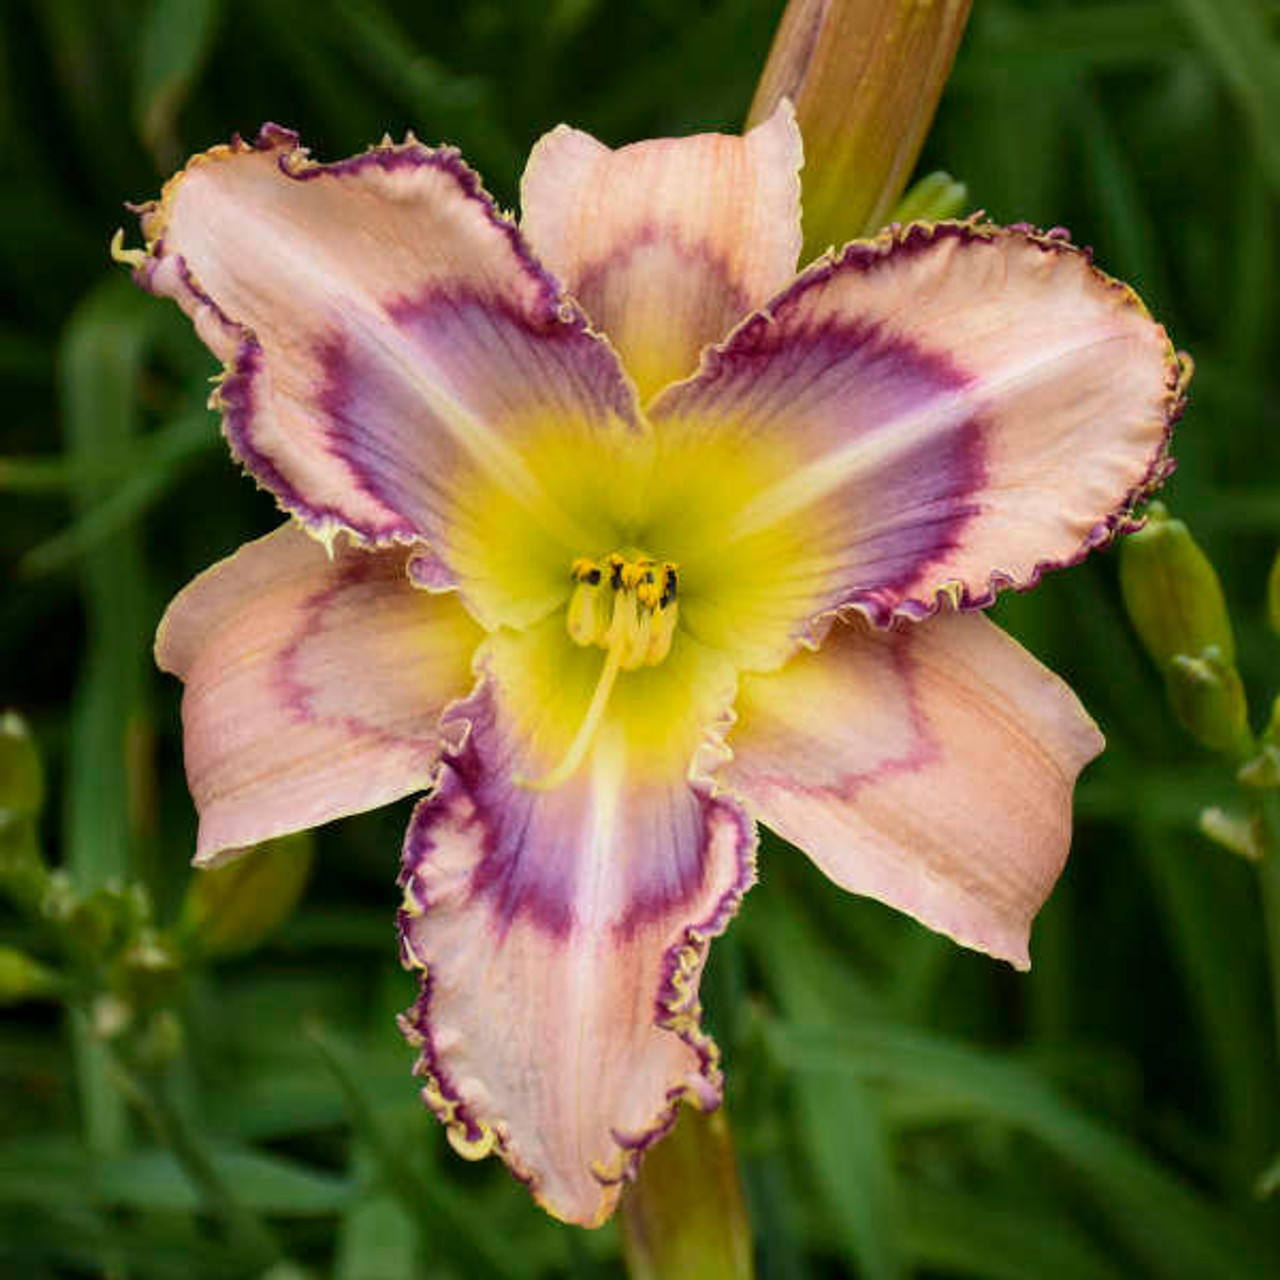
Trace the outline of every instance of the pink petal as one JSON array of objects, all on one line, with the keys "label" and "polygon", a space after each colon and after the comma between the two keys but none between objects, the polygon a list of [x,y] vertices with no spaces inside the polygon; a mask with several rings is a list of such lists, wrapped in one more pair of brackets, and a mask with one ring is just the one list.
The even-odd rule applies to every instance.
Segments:
[{"label": "pink petal", "polygon": [[613,151],[585,133],[562,125],[541,139],[532,152],[522,182],[523,229],[538,254],[615,344],[645,400],[666,384],[693,371],[701,348],[725,335],[732,325],[786,284],[794,272],[801,242],[799,169],[802,162],[801,140],[789,105],[784,102],[767,121],[743,137],[712,135],[643,141]]},{"label": "pink petal", "polygon": [[840,886],[886,902],[962,943],[1027,968],[1029,925],[1062,870],[1070,842],[1072,789],[1079,770],[1103,748],[1103,739],[1071,691],[1003,632],[979,615],[942,613],[924,623],[880,631],[861,619],[834,627],[821,652],[802,652],[777,674],[744,678],[738,701],[739,722],[729,741],[735,756],[724,777],[741,791],[759,819],[803,850]]},{"label": "pink petal", "polygon": [[[405,895],[400,921],[404,962],[423,971],[421,996],[401,1025],[419,1049],[425,1099],[447,1125],[456,1148],[475,1157],[496,1151],[550,1212],[567,1221],[596,1226],[608,1216],[644,1149],[669,1129],[682,1097],[705,1109],[719,1103],[717,1049],[699,1028],[698,983],[709,940],[723,930],[754,875],[754,824],[731,802],[686,776],[692,708],[669,724],[670,749],[648,747],[645,726],[602,728],[602,745],[572,779],[554,791],[536,791],[512,781],[540,763],[538,734],[527,737],[520,706],[547,673],[525,639],[506,637],[490,648],[486,677],[472,698],[449,713],[470,725],[464,748],[448,757],[437,792],[417,808],[406,840],[402,878]],[[695,669],[674,652],[668,663],[682,680]]]},{"label": "pink petal", "polygon": [[468,686],[469,661],[482,634],[453,597],[417,591],[405,577],[406,550],[367,552],[337,545],[331,560],[319,544],[291,524],[245,546],[195,579],[169,606],[156,636],[157,663],[185,681],[183,707],[185,759],[190,789],[200,814],[197,863],[215,863],[221,854],[392,801],[429,785],[443,745],[437,725],[442,708]]},{"label": "pink petal", "polygon": [[196,157],[142,216],[150,253],[136,271],[140,284],[177,300],[229,369],[218,394],[231,449],[283,505],[322,537],[343,526],[376,543],[426,537],[450,566],[450,540],[462,490],[493,481],[551,524],[559,518],[521,457],[521,437],[550,419],[590,436],[618,424],[636,431],[634,396],[612,352],[569,304],[454,151],[387,144],[335,165],[312,164],[291,133],[268,125],[253,146],[237,142]]},{"label": "pink petal", "polygon": [[1091,267],[1089,257],[1056,234],[948,222],[893,232],[820,262],[706,357],[698,376],[665,392],[651,410],[656,429],[668,440],[719,432],[743,451],[770,448],[787,460],[723,530],[726,556],[760,532],[794,523],[810,551],[793,559],[793,578],[811,585],[812,611],[853,604],[878,622],[926,616],[944,599],[967,606],[985,606],[1000,586],[1033,584],[1046,569],[1077,561],[1123,525],[1135,502],[1168,475],[1167,434],[1181,407],[1185,378],[1168,338],[1130,290]]}]

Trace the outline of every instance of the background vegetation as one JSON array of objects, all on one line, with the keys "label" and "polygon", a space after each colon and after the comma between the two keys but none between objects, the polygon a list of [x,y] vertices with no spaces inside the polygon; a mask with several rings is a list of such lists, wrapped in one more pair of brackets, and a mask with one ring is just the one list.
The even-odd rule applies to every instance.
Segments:
[{"label": "background vegetation", "polygon": [[[999,606],[998,618],[1074,685],[1111,740],[1080,786],[1072,862],[1036,928],[1030,977],[965,952],[873,903],[840,896],[790,848],[766,845],[760,885],[714,956],[703,993],[729,1065],[729,1097],[765,1280],[834,1276],[1089,1280],[1276,1275],[1280,1221],[1260,1182],[1280,1148],[1275,1005],[1256,869],[1196,833],[1197,812],[1230,796],[1230,773],[1183,738],[1122,615],[1113,551]],[[345,156],[390,131],[457,143],[508,206],[532,140],[563,118],[614,142],[741,123],[782,0],[519,1],[342,0],[8,0],[0,6],[0,366],[3,375],[0,698],[31,721],[49,776],[39,838],[80,894],[123,878],[145,884],[163,925],[181,909],[195,822],[181,772],[177,683],[152,670],[149,641],[164,602],[196,572],[278,521],[271,502],[231,466],[203,402],[213,365],[175,308],[142,298],[107,258],[108,237],[188,153],[270,118],[298,127],[321,158]],[[278,1249],[276,1280],[299,1273],[349,1280],[614,1276],[620,1268],[616,1228],[589,1234],[551,1224],[496,1164],[463,1165],[419,1103],[392,1014],[412,998],[396,960],[391,919],[405,803],[321,830],[312,881],[296,912],[268,942],[238,959],[185,963],[182,981],[155,998],[181,1018],[158,1029],[184,1045],[157,1095],[135,1095],[82,1016],[50,1001],[8,1009],[0,1041],[0,1273],[5,1276],[236,1277]],[[980,0],[924,159],[966,179],[974,202],[997,219],[1068,225],[1107,269],[1132,281],[1198,365],[1168,500],[1206,545],[1223,575],[1258,721],[1276,690],[1280,643],[1264,624],[1264,578],[1280,537],[1277,203],[1280,193],[1280,7],[1271,0]],[[0,943],[43,952],[40,932],[16,913],[0,915]],[[187,1136],[186,1173],[156,1132]]]}]

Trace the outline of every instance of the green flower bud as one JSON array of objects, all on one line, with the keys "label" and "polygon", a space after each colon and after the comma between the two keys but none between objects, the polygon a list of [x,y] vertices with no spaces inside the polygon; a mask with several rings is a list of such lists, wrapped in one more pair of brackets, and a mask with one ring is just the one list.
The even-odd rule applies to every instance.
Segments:
[{"label": "green flower bud", "polygon": [[1235,662],[1235,642],[1219,579],[1213,567],[1182,521],[1169,518],[1163,504],[1151,503],[1146,527],[1124,539],[1121,549],[1120,580],[1126,607],[1133,625],[1148,652],[1163,670],[1179,654],[1193,657],[1214,645],[1227,667]]},{"label": "green flower bud", "polygon": [[165,936],[148,926],[132,938],[111,967],[111,983],[113,991],[135,1010],[145,1011],[169,1002],[176,996],[182,975],[177,954]]},{"label": "green flower bud", "polygon": [[128,1031],[134,1023],[135,1011],[127,1001],[114,994],[102,994],[94,1000],[90,1009],[90,1023],[94,1036],[104,1042],[118,1039]]},{"label": "green flower bud", "polygon": [[1280,748],[1272,745],[1265,745],[1259,754],[1241,766],[1237,774],[1238,780],[1244,785],[1264,789],[1280,788]]},{"label": "green flower bud", "polygon": [[1225,660],[1214,645],[1194,657],[1179,653],[1172,658],[1166,672],[1166,685],[1171,706],[1180,723],[1203,745],[1216,751],[1246,754],[1253,746],[1247,718],[1247,703],[1241,680],[1234,666]]},{"label": "green flower bud", "polygon": [[149,922],[150,910],[145,890],[140,886],[123,887],[116,882],[98,889],[73,905],[66,921],[66,930],[73,940],[77,951],[88,957],[96,959],[117,954]]},{"label": "green flower bud", "polygon": [[1258,816],[1233,813],[1217,807],[1208,807],[1200,813],[1198,823],[1201,832],[1221,848],[1251,861],[1260,861],[1264,854],[1265,841]]},{"label": "green flower bud", "polygon": [[1280,788],[1280,696],[1273,703],[1270,721],[1260,738],[1258,754],[1239,768],[1237,778],[1244,785],[1267,789]]},{"label": "green flower bud", "polygon": [[0,715],[0,829],[18,821],[34,818],[39,814],[44,802],[44,782],[42,765],[29,729],[25,722],[16,712],[8,711]]},{"label": "green flower bud", "polygon": [[171,1009],[160,1009],[149,1019],[139,1035],[134,1049],[141,1065],[149,1071],[160,1070],[172,1063],[180,1054],[184,1045],[184,1035],[181,1023]]},{"label": "green flower bud", "polygon": [[939,170],[926,175],[913,184],[889,215],[888,222],[909,223],[915,221],[939,221],[954,218],[964,211],[969,202],[968,187],[944,171]]},{"label": "green flower bud", "polygon": [[57,992],[59,981],[57,974],[22,951],[9,947],[0,947],[0,1006],[53,995]]},{"label": "green flower bud", "polygon": [[205,954],[215,956],[238,954],[255,948],[290,916],[304,889],[313,857],[313,840],[310,832],[301,832],[266,841],[229,864],[195,873],[183,911],[183,929]]},{"label": "green flower bud", "polygon": [[28,727],[21,717],[10,711],[0,715],[0,890],[28,914],[38,913],[49,884],[49,871],[39,851],[35,822],[44,802],[44,781],[41,763]]}]

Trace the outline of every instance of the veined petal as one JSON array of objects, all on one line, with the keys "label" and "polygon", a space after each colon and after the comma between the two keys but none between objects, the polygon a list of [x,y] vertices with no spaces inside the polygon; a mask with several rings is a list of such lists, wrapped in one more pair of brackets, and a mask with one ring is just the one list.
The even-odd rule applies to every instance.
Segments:
[{"label": "veined petal", "polygon": [[[803,273],[794,285],[706,356],[698,376],[665,391],[650,413],[666,449],[706,448],[707,436],[717,436],[743,456],[773,454],[772,476],[721,523],[720,554],[726,562],[750,563],[755,542],[795,548],[768,582],[757,573],[751,590],[800,603],[807,592],[810,613],[853,605],[877,622],[928,616],[943,600],[969,608],[989,605],[998,587],[1032,585],[1046,569],[1077,561],[1123,526],[1135,502],[1172,471],[1166,445],[1188,376],[1167,339],[1132,291],[1093,268],[1088,255],[1057,235],[965,223],[912,226],[848,248]],[[744,616],[731,593],[724,596],[723,633]],[[762,615],[761,636],[778,620]]]},{"label": "veined petal", "polygon": [[183,704],[185,761],[190,789],[200,814],[196,861],[207,865],[262,840],[384,804],[430,784],[443,746],[437,725],[442,708],[467,687],[470,658],[483,634],[454,597],[417,591],[406,578],[407,550],[364,551],[337,544],[331,559],[317,542],[291,524],[245,546],[195,579],[169,606],[155,641],[157,664],[185,681]]},{"label": "veined petal", "polygon": [[537,253],[616,346],[645,400],[665,385],[694,371],[701,348],[723,337],[736,322],[784,286],[794,272],[801,244],[799,171],[803,150],[790,104],[783,101],[766,121],[743,136],[711,135],[642,141],[613,151],[585,133],[562,125],[542,138],[532,152],[521,183],[522,227]]},{"label": "veined petal", "polygon": [[498,490],[512,506],[525,538],[558,540],[553,559],[563,560],[560,544],[580,547],[585,535],[550,497],[523,457],[522,439],[554,423],[572,440],[639,432],[633,391],[608,345],[566,300],[454,151],[386,144],[338,164],[313,164],[292,134],[268,125],[253,146],[236,142],[196,157],[141,217],[150,250],[135,272],[141,285],[179,301],[228,370],[217,395],[232,451],[279,502],[322,538],[343,527],[372,543],[429,539],[450,581],[465,580],[468,600],[490,625],[529,620],[504,611],[524,588],[496,583],[483,554],[477,564],[474,492]]},{"label": "veined petal", "polygon": [[596,1226],[611,1213],[624,1179],[647,1146],[667,1130],[683,1097],[704,1108],[718,1104],[720,1083],[715,1045],[699,1030],[698,983],[709,939],[723,930],[754,875],[754,825],[735,803],[688,776],[710,705],[726,706],[722,665],[681,638],[663,665],[623,674],[594,747],[578,773],[554,791],[535,790],[512,779],[543,775],[559,758],[590,695],[601,655],[572,650],[559,623],[518,636],[500,632],[487,643],[478,691],[448,714],[469,727],[464,747],[447,757],[438,788],[417,810],[406,841],[403,868],[402,953],[406,965],[423,971],[421,996],[401,1025],[419,1049],[425,1096],[464,1155],[499,1154],[549,1211],[567,1221]]},{"label": "veined petal", "polygon": [[979,614],[942,613],[923,623],[880,631],[861,618],[834,627],[820,652],[802,652],[778,673],[743,678],[726,777],[741,791],[760,820],[802,849],[841,887],[882,900],[964,944],[1027,968],[1029,925],[1060,874],[1070,843],[1072,790],[1078,773],[1104,747],[1101,735],[1066,685]]}]

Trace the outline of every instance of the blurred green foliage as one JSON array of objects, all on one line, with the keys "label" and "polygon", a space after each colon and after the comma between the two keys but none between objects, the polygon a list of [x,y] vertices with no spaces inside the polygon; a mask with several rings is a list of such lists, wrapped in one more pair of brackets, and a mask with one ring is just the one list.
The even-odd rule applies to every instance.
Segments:
[{"label": "blurred green foliage", "polygon": [[[766,844],[760,885],[713,956],[703,995],[724,1053],[762,1280],[834,1276],[1073,1280],[1277,1275],[1280,1097],[1275,1014],[1254,869],[1197,834],[1197,813],[1230,797],[1231,778],[1179,733],[1123,612],[1112,554],[1000,604],[996,616],[1075,686],[1111,742],[1081,783],[1072,862],[1036,929],[1030,977],[964,952],[873,903],[840,896],[789,847]],[[782,0],[657,0],[622,6],[595,0],[8,0],[0,15],[0,364],[8,406],[0,446],[4,575],[0,705],[20,708],[44,753],[49,795],[38,834],[79,896],[128,878],[144,885],[162,928],[179,921],[195,824],[181,774],[178,688],[152,669],[148,645],[163,602],[201,568],[277,522],[270,500],[230,466],[204,402],[213,365],[175,310],[140,296],[107,260],[108,237],[188,153],[270,118],[299,128],[321,158],[346,155],[390,131],[457,143],[509,206],[530,143],[563,118],[615,142],[741,122]],[[391,922],[404,805],[321,831],[312,885],[284,930],[246,957],[190,971],[171,1003],[188,1049],[152,1091],[121,1073],[90,1019],[40,1002],[6,1011],[0,1053],[0,1275],[227,1278],[256,1273],[358,1280],[615,1276],[621,1264],[615,1228],[589,1234],[555,1227],[496,1164],[462,1165],[419,1102],[393,1016],[413,994],[396,963]],[[1131,281],[1199,365],[1167,501],[1195,532],[1223,578],[1244,680],[1259,708],[1276,687],[1280,644],[1266,626],[1266,577],[1280,537],[1280,219],[1280,6],[1272,0],[984,0],[977,8],[920,169],[946,168],[995,219],[1069,225],[1106,269]],[[29,919],[0,913],[5,956],[46,955]]]}]

